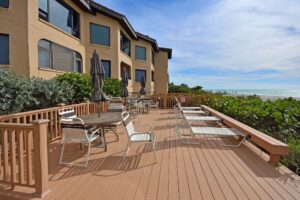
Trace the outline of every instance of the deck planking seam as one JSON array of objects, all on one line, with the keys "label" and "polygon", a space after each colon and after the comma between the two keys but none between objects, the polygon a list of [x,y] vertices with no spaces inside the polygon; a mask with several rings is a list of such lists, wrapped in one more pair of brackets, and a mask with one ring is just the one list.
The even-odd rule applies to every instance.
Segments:
[{"label": "deck planking seam", "polygon": [[[253,166],[253,162],[248,162],[248,165],[252,167],[256,172],[257,173],[261,175],[261,176],[265,174],[273,178],[265,177],[264,179],[268,182],[271,187],[279,193],[281,197],[286,198],[289,196],[288,199],[296,199],[299,197],[292,196],[289,190],[288,192],[283,185],[274,180],[273,176],[277,176],[277,174],[273,173],[271,173],[271,171],[266,169],[266,168],[268,164],[269,163],[257,162],[257,167],[258,165],[260,170],[256,170],[254,164]],[[247,158],[252,160],[256,160],[254,152],[247,151],[242,155],[239,156],[243,156],[245,159],[246,155],[244,154],[247,154]],[[285,196],[281,196],[284,194],[285,194]],[[279,173],[278,171],[277,173]],[[294,192],[293,190],[292,192]]]},{"label": "deck planking seam", "polygon": [[[250,183],[246,181],[248,180],[242,175],[237,166],[234,166],[232,162],[231,162],[227,159],[224,156],[226,156],[224,151],[216,151],[216,155],[217,155],[219,159],[227,169],[235,180],[240,186],[247,198],[252,200],[257,199],[261,199],[256,193],[254,189]],[[211,144],[214,148],[218,147],[216,143],[211,142]],[[223,157],[221,154],[225,154],[224,155]],[[249,192],[250,191],[252,192]],[[248,194],[249,193],[251,194]]]},{"label": "deck planking seam", "polygon": [[218,156],[217,152],[222,150],[219,148],[224,148],[217,144],[215,140],[208,140],[206,143],[207,147],[208,145],[208,150],[212,158],[214,158],[215,163],[216,165],[223,175],[226,181],[230,187],[232,191],[237,199],[246,199],[248,198],[244,191],[241,187],[237,180],[236,180],[234,176],[230,171],[226,165]]}]

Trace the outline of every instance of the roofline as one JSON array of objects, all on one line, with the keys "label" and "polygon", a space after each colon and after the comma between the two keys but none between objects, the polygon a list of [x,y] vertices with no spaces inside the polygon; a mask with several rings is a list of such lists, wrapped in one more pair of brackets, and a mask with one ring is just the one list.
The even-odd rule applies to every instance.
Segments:
[{"label": "roofline", "polygon": [[91,13],[92,12],[89,2],[88,2],[85,0],[71,0],[82,9],[87,12]]},{"label": "roofline", "polygon": [[138,37],[138,39],[140,39],[150,42],[152,45],[153,49],[157,52],[159,51],[158,45],[156,40],[152,38],[147,35],[141,34],[143,33],[136,32],[136,33]]},{"label": "roofline", "polygon": [[132,38],[136,40],[141,39],[150,43],[155,51],[157,52],[161,51],[165,51],[168,52],[168,58],[171,59],[172,55],[172,49],[167,48],[159,47],[157,42],[155,39],[141,33],[135,31],[130,23],[126,17],[126,16],[113,10],[106,7],[92,0],[71,0],[82,9],[87,12],[94,14],[97,12],[106,16],[113,19],[117,20],[130,36]]},{"label": "roofline", "polygon": [[133,39],[137,39],[137,37],[136,33],[128,20],[124,15],[110,9],[93,1],[90,1],[89,3],[92,9],[104,15],[114,19],[118,21],[123,27],[130,35]]},{"label": "roofline", "polygon": [[162,51],[167,52],[168,56],[168,59],[171,59],[172,57],[172,49],[171,48],[159,47],[159,51]]}]

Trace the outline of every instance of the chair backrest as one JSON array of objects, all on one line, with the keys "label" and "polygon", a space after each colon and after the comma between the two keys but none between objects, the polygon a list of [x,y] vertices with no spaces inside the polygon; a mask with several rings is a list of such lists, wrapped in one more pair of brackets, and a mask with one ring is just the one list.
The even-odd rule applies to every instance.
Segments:
[{"label": "chair backrest", "polygon": [[60,121],[64,138],[70,140],[75,140],[79,142],[88,142],[88,131],[85,126],[83,120],[79,118],[71,118],[73,119],[66,118],[62,118]]},{"label": "chair backrest", "polygon": [[130,139],[130,136],[135,133],[137,132],[135,130],[129,114],[128,112],[123,112],[122,115],[123,123],[127,134]]},{"label": "chair backrest", "polygon": [[58,114],[60,119],[69,119],[69,121],[73,121],[70,119],[76,118],[77,116],[73,107],[65,107],[67,108],[59,109]]}]

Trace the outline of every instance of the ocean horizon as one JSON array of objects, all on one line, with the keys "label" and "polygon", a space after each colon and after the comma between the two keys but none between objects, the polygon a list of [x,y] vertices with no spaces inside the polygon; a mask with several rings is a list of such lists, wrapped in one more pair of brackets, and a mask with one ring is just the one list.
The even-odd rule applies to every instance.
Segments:
[{"label": "ocean horizon", "polygon": [[300,98],[300,89],[211,89],[205,91],[210,91],[214,93],[221,92],[222,94],[222,92],[234,95],[254,95],[261,96],[280,97],[289,97]]}]

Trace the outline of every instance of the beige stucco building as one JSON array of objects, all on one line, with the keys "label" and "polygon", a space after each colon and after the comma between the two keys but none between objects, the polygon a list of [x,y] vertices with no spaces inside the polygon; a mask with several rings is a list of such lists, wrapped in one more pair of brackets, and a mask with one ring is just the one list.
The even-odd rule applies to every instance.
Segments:
[{"label": "beige stucco building", "polygon": [[139,80],[143,74],[146,78],[146,90],[148,94],[158,93],[167,93],[169,77],[168,72],[168,61],[172,56],[172,50],[168,48],[163,48],[159,47],[155,39],[135,31],[125,16],[101,5],[92,1],[80,0],[4,0],[0,2],[0,66],[11,70],[20,75],[28,77],[34,77],[51,78],[60,73],[75,71],[83,73],[89,73],[90,67],[90,60],[94,50],[98,51],[106,71],[106,76],[121,79],[121,73],[124,67],[129,74],[130,79],[128,88],[129,92],[138,92],[140,88]]}]

